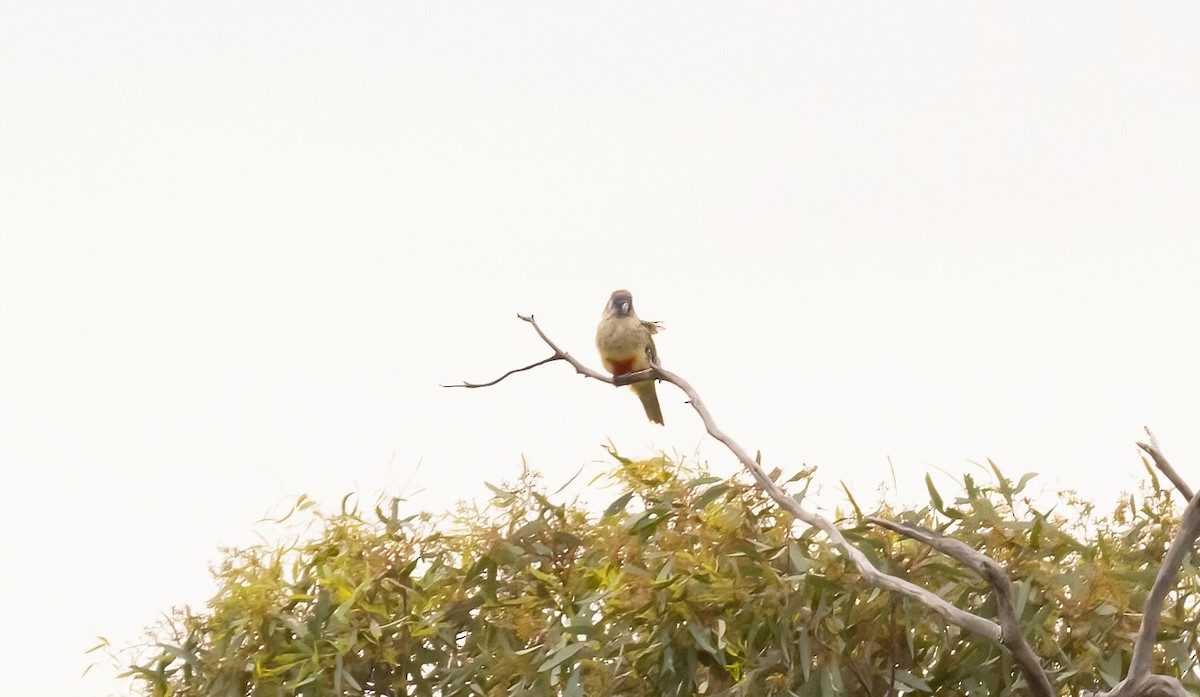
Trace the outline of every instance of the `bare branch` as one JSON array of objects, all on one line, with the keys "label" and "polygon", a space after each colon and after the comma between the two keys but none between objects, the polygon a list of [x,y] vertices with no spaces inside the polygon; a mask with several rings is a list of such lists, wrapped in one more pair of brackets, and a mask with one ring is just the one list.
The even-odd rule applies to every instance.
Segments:
[{"label": "bare branch", "polygon": [[1150,673],[1153,650],[1164,604],[1167,596],[1175,585],[1175,580],[1185,556],[1193,549],[1200,534],[1200,496],[1195,494],[1162,454],[1154,434],[1145,428],[1151,444],[1137,443],[1138,447],[1151,456],[1157,466],[1189,500],[1184,510],[1179,529],[1167,550],[1143,607],[1142,621],[1134,646],[1127,677],[1111,691],[1106,693],[1095,693],[1094,697],[1171,697],[1189,695],[1177,679]]},{"label": "bare branch", "polygon": [[884,573],[875,568],[862,552],[848,542],[839,529],[823,516],[807,510],[771,479],[745,450],[718,427],[699,395],[691,385],[678,376],[658,366],[652,367],[662,379],[677,386],[688,396],[690,405],[700,416],[709,434],[727,447],[750,473],[760,488],[782,508],[804,522],[821,530],[849,557],[865,580],[875,586],[904,595],[929,607],[951,623],[994,642],[999,642],[1002,628],[994,622],[957,608],[935,594],[910,582]]},{"label": "bare branch", "polygon": [[1120,683],[1111,692],[1083,692],[1080,697],[1193,697],[1176,678],[1160,675],[1149,675],[1135,686],[1127,680]]},{"label": "bare branch", "polygon": [[[538,336],[554,351],[554,355],[546,359],[518,369],[511,370],[493,381],[485,383],[470,383],[465,381],[461,383],[452,385],[442,385],[442,387],[459,387],[472,389],[491,386],[496,384],[513,374],[525,371],[558,360],[569,362],[578,374],[615,385],[613,378],[588,368],[557,346],[552,340],[547,337],[537,324],[533,315],[526,316],[518,314],[517,317],[521,320],[531,324]],[[642,371],[638,375],[651,371]]]},{"label": "bare branch", "polygon": [[562,360],[562,357],[555,355],[521,368],[510,370],[498,378],[486,383],[472,383],[464,381],[462,383],[450,385],[440,385],[443,387],[459,387],[472,389],[492,386],[500,382],[511,375],[528,370],[553,361]]},{"label": "bare branch", "polygon": [[1149,439],[1149,444],[1138,442],[1137,446],[1151,457],[1156,466],[1174,485],[1179,492],[1189,501],[1194,497],[1194,493],[1187,483],[1170,464],[1162,453],[1156,438],[1153,433],[1148,427],[1144,427]]},{"label": "bare branch", "polygon": [[866,520],[896,533],[923,543],[967,565],[991,585],[995,594],[1001,629],[1000,643],[1012,654],[1026,679],[1033,688],[1034,695],[1055,695],[1051,684],[1036,655],[1025,639],[1014,607],[1011,579],[1005,570],[994,560],[960,541],[920,527],[888,520],[874,516],[868,516]]},{"label": "bare branch", "polygon": [[1152,653],[1159,623],[1166,597],[1175,585],[1175,578],[1185,557],[1194,546],[1197,538],[1200,534],[1200,496],[1194,496],[1185,508],[1179,530],[1169,546],[1144,605],[1142,624],[1135,642],[1128,675],[1129,682],[1135,682],[1149,674]]},{"label": "bare branch", "polygon": [[627,373],[612,377],[612,383],[617,386],[625,386],[644,381],[655,380],[659,378],[659,373],[653,367],[645,370]]},{"label": "bare branch", "polygon": [[[912,599],[931,609],[952,624],[1011,650],[1010,646],[1017,646],[1016,641],[1024,643],[1019,630],[1007,632],[1016,639],[1006,639],[1006,633],[1002,626],[994,621],[957,608],[938,595],[913,583],[878,570],[862,552],[851,544],[833,523],[821,515],[806,509],[768,476],[754,459],[735,441],[720,429],[697,392],[688,382],[653,361],[650,369],[620,376],[615,379],[588,368],[569,356],[544,334],[532,317],[517,316],[530,323],[541,338],[556,353],[550,360],[567,360],[581,375],[619,386],[652,379],[659,379],[675,385],[687,395],[688,402],[701,418],[709,435],[723,444],[753,477],[760,489],[785,510],[808,525],[818,528],[851,560],[864,580],[874,586]],[[1029,658],[1015,655],[1023,670],[1033,671],[1026,676],[1036,697],[1053,697],[1054,693],[1036,657]]]},{"label": "bare branch", "polygon": [[1137,690],[1131,697],[1193,697],[1176,678],[1159,675],[1149,675],[1141,682]]}]

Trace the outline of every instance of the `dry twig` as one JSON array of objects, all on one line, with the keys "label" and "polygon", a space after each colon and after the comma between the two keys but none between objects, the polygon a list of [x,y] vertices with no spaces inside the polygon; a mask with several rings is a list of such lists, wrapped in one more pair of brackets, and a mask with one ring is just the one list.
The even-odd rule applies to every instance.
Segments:
[{"label": "dry twig", "polygon": [[[612,378],[589,368],[585,366],[560,348],[542,332],[532,315],[527,316],[518,314],[519,319],[528,323],[532,326],[539,336],[554,352],[552,356],[524,367],[512,370],[487,383],[476,383],[464,382],[453,385],[442,385],[442,387],[459,387],[472,389],[493,386],[511,375],[528,370],[558,360],[563,360],[572,365],[579,374],[611,384],[615,384]],[[639,375],[650,371],[642,371]]]}]

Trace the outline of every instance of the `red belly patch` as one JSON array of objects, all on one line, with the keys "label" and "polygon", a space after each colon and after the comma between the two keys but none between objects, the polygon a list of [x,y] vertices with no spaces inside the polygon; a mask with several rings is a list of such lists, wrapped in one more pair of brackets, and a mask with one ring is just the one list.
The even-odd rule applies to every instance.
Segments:
[{"label": "red belly patch", "polygon": [[621,361],[609,361],[611,368],[610,372],[614,375],[620,375],[631,372],[633,367],[634,360],[633,358]]}]

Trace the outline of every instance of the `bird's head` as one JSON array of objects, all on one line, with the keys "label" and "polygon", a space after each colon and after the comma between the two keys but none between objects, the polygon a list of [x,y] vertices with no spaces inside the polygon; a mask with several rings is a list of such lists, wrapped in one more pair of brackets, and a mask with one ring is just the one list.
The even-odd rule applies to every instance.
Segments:
[{"label": "bird's head", "polygon": [[633,314],[632,294],[626,290],[617,290],[612,293],[605,311],[605,315],[628,316]]}]

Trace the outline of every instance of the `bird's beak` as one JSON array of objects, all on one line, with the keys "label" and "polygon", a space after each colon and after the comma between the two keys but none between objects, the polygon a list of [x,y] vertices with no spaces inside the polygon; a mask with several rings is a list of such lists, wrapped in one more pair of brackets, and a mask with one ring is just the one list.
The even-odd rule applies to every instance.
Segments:
[{"label": "bird's beak", "polygon": [[630,305],[631,305],[629,301],[624,301],[620,304],[621,314],[628,314],[630,311]]}]

